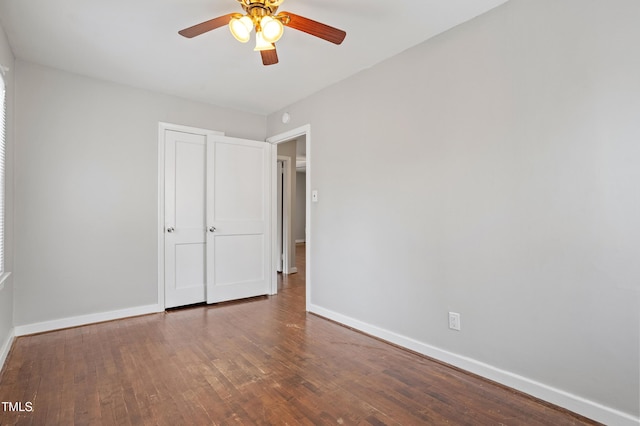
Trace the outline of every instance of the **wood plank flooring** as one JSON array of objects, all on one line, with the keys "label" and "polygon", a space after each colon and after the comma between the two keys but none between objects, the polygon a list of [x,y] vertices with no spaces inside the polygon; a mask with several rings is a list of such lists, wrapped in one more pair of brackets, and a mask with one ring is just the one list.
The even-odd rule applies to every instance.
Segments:
[{"label": "wood plank flooring", "polygon": [[36,335],[17,338],[0,377],[0,401],[33,402],[33,412],[6,412],[0,407],[0,425],[7,425],[261,425],[587,425],[596,423],[514,391],[398,348],[304,312],[304,250],[299,246],[299,273],[281,278],[279,295],[235,303],[196,307]]}]

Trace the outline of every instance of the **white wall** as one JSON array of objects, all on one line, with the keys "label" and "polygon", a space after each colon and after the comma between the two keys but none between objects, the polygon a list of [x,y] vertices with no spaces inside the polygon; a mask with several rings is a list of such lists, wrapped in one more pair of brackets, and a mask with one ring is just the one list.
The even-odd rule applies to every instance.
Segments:
[{"label": "white wall", "polygon": [[83,77],[28,63],[16,61],[16,126],[15,273],[15,322],[17,326],[157,304],[158,126],[159,121],[223,131],[230,136],[265,140],[265,117],[257,115],[229,110]]},{"label": "white wall", "polygon": [[[5,259],[5,271],[13,272],[13,126],[14,73],[14,58],[3,29],[0,26],[0,65],[9,68],[3,78],[5,82],[7,110],[6,121],[6,138],[5,205],[5,243],[4,247]],[[0,284],[0,371],[10,346],[13,333],[13,276],[11,275],[4,281],[4,285]]]},{"label": "white wall", "polygon": [[[319,202],[313,208],[311,309],[495,378],[610,423],[632,422],[639,417],[640,154],[640,49],[639,3],[635,0],[515,0],[285,109],[293,118],[287,126],[278,121],[282,110],[268,117],[268,136],[310,123],[312,137],[312,188],[319,190]],[[462,314],[462,332],[447,329],[447,311]]]}]

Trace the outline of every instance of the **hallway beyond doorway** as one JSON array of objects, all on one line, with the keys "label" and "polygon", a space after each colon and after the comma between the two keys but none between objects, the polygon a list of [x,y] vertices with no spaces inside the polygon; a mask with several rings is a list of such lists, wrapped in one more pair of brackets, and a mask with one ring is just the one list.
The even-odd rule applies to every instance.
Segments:
[{"label": "hallway beyond doorway", "polygon": [[278,278],[278,292],[289,287],[300,286],[305,286],[306,268],[306,248],[304,243],[297,243],[296,246],[295,265],[297,269],[297,272],[293,274],[288,274],[278,273],[277,280]]}]

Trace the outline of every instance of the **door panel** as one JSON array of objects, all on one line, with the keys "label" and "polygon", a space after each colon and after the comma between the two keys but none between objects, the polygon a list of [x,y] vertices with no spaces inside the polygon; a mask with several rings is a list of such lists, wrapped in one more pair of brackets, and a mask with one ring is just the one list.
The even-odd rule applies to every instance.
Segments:
[{"label": "door panel", "polygon": [[262,142],[230,138],[222,136],[209,136],[207,143],[207,161],[210,166],[207,170],[207,221],[210,232],[207,233],[207,302],[212,303],[267,294],[270,292],[271,267],[270,262],[271,251],[270,232],[270,170],[271,148],[269,144]]},{"label": "door panel", "polygon": [[220,221],[263,221],[265,212],[264,206],[266,201],[265,197],[263,177],[265,173],[265,166],[264,162],[265,154],[263,147],[264,143],[253,144],[247,144],[215,142],[214,189],[213,193],[214,201],[214,219]]},{"label": "door panel", "polygon": [[201,243],[183,244],[176,245],[175,252],[176,274],[176,288],[180,290],[196,285],[200,287],[205,287],[201,284],[205,282],[205,244]]},{"label": "door panel", "polygon": [[181,139],[177,139],[175,148],[176,188],[175,193],[176,227],[180,229],[193,229],[204,230],[205,224],[205,152],[206,148],[204,136],[200,136],[194,141],[188,141],[183,135]]},{"label": "door panel", "polygon": [[206,284],[205,269],[206,252],[205,213],[206,155],[206,136],[172,131],[166,131],[165,136],[165,286],[165,307],[181,306],[205,301],[205,288]]},{"label": "door panel", "polygon": [[216,238],[215,243],[215,258],[217,262],[215,270],[215,278],[216,284],[220,286],[242,282],[257,281],[264,280],[264,266],[263,257],[264,237],[261,235],[226,235]]}]

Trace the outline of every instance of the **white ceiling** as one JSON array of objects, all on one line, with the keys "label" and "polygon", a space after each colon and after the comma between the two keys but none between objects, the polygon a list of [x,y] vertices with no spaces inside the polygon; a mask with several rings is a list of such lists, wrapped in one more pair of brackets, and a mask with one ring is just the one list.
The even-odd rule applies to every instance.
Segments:
[{"label": "white ceiling", "polygon": [[508,0],[421,0],[417,1],[341,0],[285,0],[280,8],[344,30],[348,33],[343,45],[338,46],[289,28],[277,45],[280,63],[269,67],[262,66],[259,53],[253,51],[253,43],[241,44],[223,27],[192,39],[180,37],[176,31],[224,14],[242,11],[236,0],[0,0],[0,20],[16,58],[88,76],[222,106],[263,114],[269,114],[444,31],[483,13]]}]

